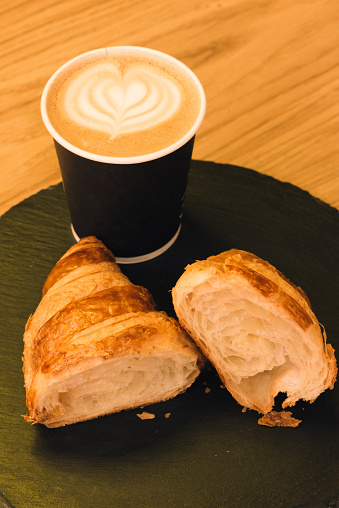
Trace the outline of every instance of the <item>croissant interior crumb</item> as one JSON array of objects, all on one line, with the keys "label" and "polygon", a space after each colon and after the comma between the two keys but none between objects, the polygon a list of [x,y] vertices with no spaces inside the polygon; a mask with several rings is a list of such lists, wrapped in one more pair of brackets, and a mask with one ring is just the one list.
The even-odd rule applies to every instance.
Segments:
[{"label": "croissant interior crumb", "polygon": [[[174,391],[181,387],[191,384],[196,374],[196,364],[180,356],[170,358],[141,356],[137,357],[125,357],[121,359],[112,359],[77,374],[67,381],[67,390],[63,389],[64,382],[55,383],[52,398],[50,389],[48,395],[48,407],[44,408],[50,413],[56,413],[55,408],[60,418],[54,420],[49,426],[58,426],[58,421],[62,420],[63,425],[70,422],[86,420],[89,414],[91,418],[104,414],[118,411],[127,406],[131,408],[150,403],[156,398],[165,400],[171,397]],[[44,403],[42,394],[40,408]]]},{"label": "croissant interior crumb", "polygon": [[313,343],[307,344],[301,338],[302,330],[293,321],[289,321],[257,303],[254,303],[250,292],[247,296],[244,288],[240,300],[238,291],[234,292],[231,284],[221,288],[215,287],[209,282],[203,282],[191,292],[186,295],[184,308],[188,310],[184,320],[192,326],[193,336],[198,337],[203,351],[210,357],[218,359],[218,371],[228,373],[227,385],[247,395],[252,407],[269,407],[273,388],[276,396],[280,391],[292,394],[302,382],[304,376],[311,374],[302,367],[316,347]]}]

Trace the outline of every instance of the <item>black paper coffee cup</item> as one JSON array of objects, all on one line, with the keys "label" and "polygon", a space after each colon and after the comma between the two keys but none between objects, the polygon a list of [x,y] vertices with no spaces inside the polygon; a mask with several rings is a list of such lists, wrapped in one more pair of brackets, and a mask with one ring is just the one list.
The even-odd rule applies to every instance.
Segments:
[{"label": "black paper coffee cup", "polygon": [[154,258],[168,249],[175,241],[180,231],[183,206],[196,131],[201,124],[205,113],[206,101],[203,89],[197,77],[183,64],[172,57],[156,51],[144,48],[128,47],[107,48],[114,52],[125,51],[150,55],[154,55],[158,58],[171,61],[171,65],[179,66],[181,72],[187,73],[193,81],[200,98],[200,103],[194,124],[190,128],[181,138],[171,145],[149,154],[125,157],[115,157],[95,154],[77,147],[61,136],[50,120],[47,110],[48,93],[51,86],[56,79],[79,59],[85,58],[89,55],[94,56],[108,50],[97,50],[80,56],[67,63],[54,74],[47,84],[42,95],[41,108],[43,120],[48,130],[53,137],[71,218],[73,234],[78,241],[82,237],[94,235],[105,243],[120,263],[135,263]]}]

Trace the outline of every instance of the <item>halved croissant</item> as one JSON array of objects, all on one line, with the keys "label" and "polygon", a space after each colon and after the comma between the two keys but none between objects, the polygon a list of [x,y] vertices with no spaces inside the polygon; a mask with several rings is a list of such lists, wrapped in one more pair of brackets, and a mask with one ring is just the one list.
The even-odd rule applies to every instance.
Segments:
[{"label": "halved croissant", "polygon": [[166,400],[186,390],[199,374],[203,357],[196,346],[176,321],[163,312],[157,311],[151,295],[145,288],[133,285],[126,276],[122,274],[111,252],[96,237],[87,237],[69,249],[52,270],[44,285],[42,299],[35,312],[28,320],[24,335],[24,350],[23,365],[28,413],[24,418],[33,423],[42,423],[49,427],[57,427],[97,417],[102,415]]},{"label": "halved croissant", "polygon": [[272,410],[275,396],[280,392],[288,394],[282,407],[292,406],[300,399],[314,401],[326,388],[333,388],[337,373],[336,361],[333,348],[324,342],[320,326],[303,291],[292,284],[273,266],[248,252],[233,249],[188,266],[172,291],[174,308],[180,323],[188,332],[215,367],[226,387],[240,404],[264,414]]}]

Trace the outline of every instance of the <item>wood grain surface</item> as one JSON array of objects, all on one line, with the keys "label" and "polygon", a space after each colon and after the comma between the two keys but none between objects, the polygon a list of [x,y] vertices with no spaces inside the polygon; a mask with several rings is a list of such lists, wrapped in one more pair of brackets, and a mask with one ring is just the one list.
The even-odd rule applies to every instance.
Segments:
[{"label": "wood grain surface", "polygon": [[107,0],[12,0],[0,4],[1,27],[0,44],[1,119],[0,126],[0,215],[25,198],[61,179],[52,141],[40,119],[40,98],[44,85],[52,73],[66,61],[80,53],[99,47],[118,45],[141,45],[164,51],[180,59],[194,70],[206,90],[208,106],[205,120],[197,136],[193,155],[195,159],[244,166],[294,184],[339,209],[339,66],[338,59],[339,37],[339,6],[337,0],[173,0],[133,0],[127,1]]}]

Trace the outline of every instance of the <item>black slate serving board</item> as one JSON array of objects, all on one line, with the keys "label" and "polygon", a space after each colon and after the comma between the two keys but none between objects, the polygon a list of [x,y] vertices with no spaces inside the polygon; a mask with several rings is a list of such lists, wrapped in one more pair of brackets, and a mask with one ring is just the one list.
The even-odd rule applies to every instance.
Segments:
[{"label": "black slate serving board", "polygon": [[[258,415],[252,411],[245,412],[221,385],[215,372],[209,365],[188,391],[170,401],[150,406],[147,410],[157,415],[153,420],[139,420],[137,409],[58,429],[47,429],[40,425],[31,426],[20,416],[26,412],[21,358],[23,346],[22,337],[26,321],[40,300],[44,280],[61,255],[74,243],[63,189],[61,183],[36,194],[8,211],[0,220],[0,398],[0,492],[0,506],[7,506],[5,497],[17,508],[107,507],[114,508],[144,507],[245,508],[316,506],[334,506],[339,492],[339,385],[321,395],[313,404],[300,401],[293,409],[293,415],[303,420],[298,428],[270,428],[257,425]],[[339,264],[339,212],[298,188],[245,168],[193,160],[189,179],[182,230],[174,246],[158,258],[141,264],[120,266],[134,283],[146,286],[152,293],[159,308],[174,316],[170,291],[187,264],[233,247],[250,251],[269,261],[309,295],[315,314],[326,329],[329,343],[339,352],[338,272]]]}]

